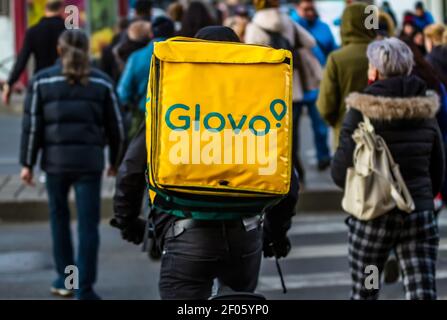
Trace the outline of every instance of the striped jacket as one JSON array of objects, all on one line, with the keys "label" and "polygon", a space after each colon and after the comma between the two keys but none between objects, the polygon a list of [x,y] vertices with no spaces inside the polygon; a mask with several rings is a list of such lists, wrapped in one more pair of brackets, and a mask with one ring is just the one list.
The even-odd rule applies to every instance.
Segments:
[{"label": "striped jacket", "polygon": [[45,172],[54,174],[63,173],[96,173],[104,170],[104,148],[107,143],[110,147],[109,158],[110,165],[117,168],[125,150],[125,140],[126,134],[123,122],[122,112],[111,81],[106,75],[96,69],[92,68],[88,85],[76,84],[70,85],[62,74],[62,68],[59,63],[54,66],[43,70],[34,76],[28,88],[25,102],[22,133],[20,159],[22,165],[31,168],[36,164],[37,155],[41,150],[41,167]]}]

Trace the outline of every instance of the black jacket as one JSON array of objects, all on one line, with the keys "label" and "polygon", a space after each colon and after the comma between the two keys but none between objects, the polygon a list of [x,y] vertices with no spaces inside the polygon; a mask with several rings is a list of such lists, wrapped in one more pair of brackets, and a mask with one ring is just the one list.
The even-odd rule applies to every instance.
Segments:
[{"label": "black jacket", "polygon": [[[113,202],[115,217],[119,224],[124,225],[138,218],[141,212],[141,206],[146,190],[146,176],[147,162],[146,139],[146,128],[144,124],[139,130],[136,136],[130,143],[118,172],[116,183],[115,193]],[[291,226],[292,217],[295,211],[295,207],[298,200],[298,176],[294,174],[292,181],[291,192],[286,198],[265,214],[264,231],[270,239],[282,239]],[[155,203],[156,207],[161,207],[166,206],[159,197],[155,197]],[[166,224],[170,218],[175,219],[173,215],[172,217],[164,219],[157,217],[154,218]],[[202,195],[202,201],[207,200]],[[215,202],[215,206],[218,207],[219,203]],[[224,200],[227,202],[232,200]]]},{"label": "black jacket", "polygon": [[8,80],[8,84],[12,85],[17,81],[24,70],[31,55],[33,55],[35,60],[35,72],[54,65],[58,57],[57,49],[57,45],[59,37],[65,30],[65,25],[64,20],[60,17],[43,17],[37,25],[27,30],[22,48]]},{"label": "black jacket", "polygon": [[56,66],[40,71],[29,84],[25,102],[22,134],[20,159],[23,166],[31,167],[35,165],[38,152],[42,148],[41,168],[48,173],[78,173],[101,172],[104,167],[104,145],[110,144],[109,160],[111,165],[117,168],[125,150],[125,132],[122,119],[122,112],[109,77],[96,69],[92,69],[87,85],[76,84],[70,85],[62,74],[62,68],[59,62]]},{"label": "black jacket", "polygon": [[395,160],[399,164],[402,175],[414,200],[417,211],[434,209],[434,198],[441,188],[445,171],[445,159],[443,143],[439,128],[435,117],[439,107],[439,98],[435,93],[427,94],[425,83],[417,77],[410,77],[396,77],[377,82],[365,89],[363,94],[355,93],[350,95],[346,101],[350,108],[346,115],[341,132],[339,146],[335,154],[332,165],[332,177],[336,184],[343,188],[345,183],[347,169],[353,166],[353,155],[355,144],[352,138],[352,134],[365,115],[370,118],[377,134],[384,138]]},{"label": "black jacket", "polygon": [[431,53],[427,54],[426,58],[430,65],[442,76],[442,80],[447,87],[447,45],[440,45],[442,46],[437,46],[433,48],[432,52]]}]

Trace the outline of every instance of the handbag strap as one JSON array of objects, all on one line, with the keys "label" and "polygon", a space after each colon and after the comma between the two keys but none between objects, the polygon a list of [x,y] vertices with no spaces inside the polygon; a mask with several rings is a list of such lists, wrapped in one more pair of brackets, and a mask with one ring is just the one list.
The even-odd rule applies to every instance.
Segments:
[{"label": "handbag strap", "polygon": [[414,203],[412,197],[404,180],[399,169],[399,167],[395,162],[391,153],[386,143],[382,139],[382,147],[385,151],[389,162],[391,174],[393,180],[389,181],[391,185],[391,195],[395,201],[399,209],[406,212],[411,213],[415,208]]},{"label": "handbag strap", "polygon": [[391,189],[391,195],[396,204],[399,209],[408,213],[414,212],[415,206],[412,197],[397,165],[385,141],[381,137],[376,135],[374,127],[371,122],[368,116],[363,115],[364,122],[364,126],[359,126],[365,139],[369,143],[373,144],[374,149],[380,148],[385,152],[391,175],[391,179],[388,177],[384,177],[382,173],[375,169],[374,165],[370,163],[370,170],[386,179],[390,185]]}]

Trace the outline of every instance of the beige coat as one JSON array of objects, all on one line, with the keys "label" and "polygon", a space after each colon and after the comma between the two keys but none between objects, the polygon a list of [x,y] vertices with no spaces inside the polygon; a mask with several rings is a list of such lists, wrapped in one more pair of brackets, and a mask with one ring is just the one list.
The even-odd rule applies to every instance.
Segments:
[{"label": "beige coat", "polygon": [[[245,36],[245,42],[250,44],[269,45],[270,43],[270,37],[263,29],[275,32],[279,32],[289,41],[291,45],[295,46],[295,38],[294,27],[297,31],[303,47],[307,49],[311,52],[311,49],[316,46],[316,42],[312,35],[286,15],[281,13],[277,8],[269,8],[258,11],[254,16],[252,22],[248,24]],[[293,83],[293,101],[295,102],[303,99],[304,91],[298,72],[295,69]]]}]

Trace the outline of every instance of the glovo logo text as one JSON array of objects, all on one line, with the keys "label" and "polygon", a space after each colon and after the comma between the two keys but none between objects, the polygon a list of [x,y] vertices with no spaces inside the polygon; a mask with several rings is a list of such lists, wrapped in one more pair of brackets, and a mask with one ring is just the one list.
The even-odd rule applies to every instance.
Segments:
[{"label": "glovo logo text", "polygon": [[184,164],[229,165],[236,164],[259,165],[259,175],[272,175],[276,173],[277,165],[277,131],[283,125],[282,121],[287,113],[287,105],[283,100],[277,99],[272,101],[267,109],[276,121],[272,123],[266,115],[258,115],[250,116],[244,115],[236,117],[231,114],[223,114],[219,112],[203,112],[201,105],[197,104],[193,107],[183,104],[174,104],[167,109],[165,116],[165,123],[170,130],[169,141],[172,142],[169,152],[169,158],[172,165]]}]

